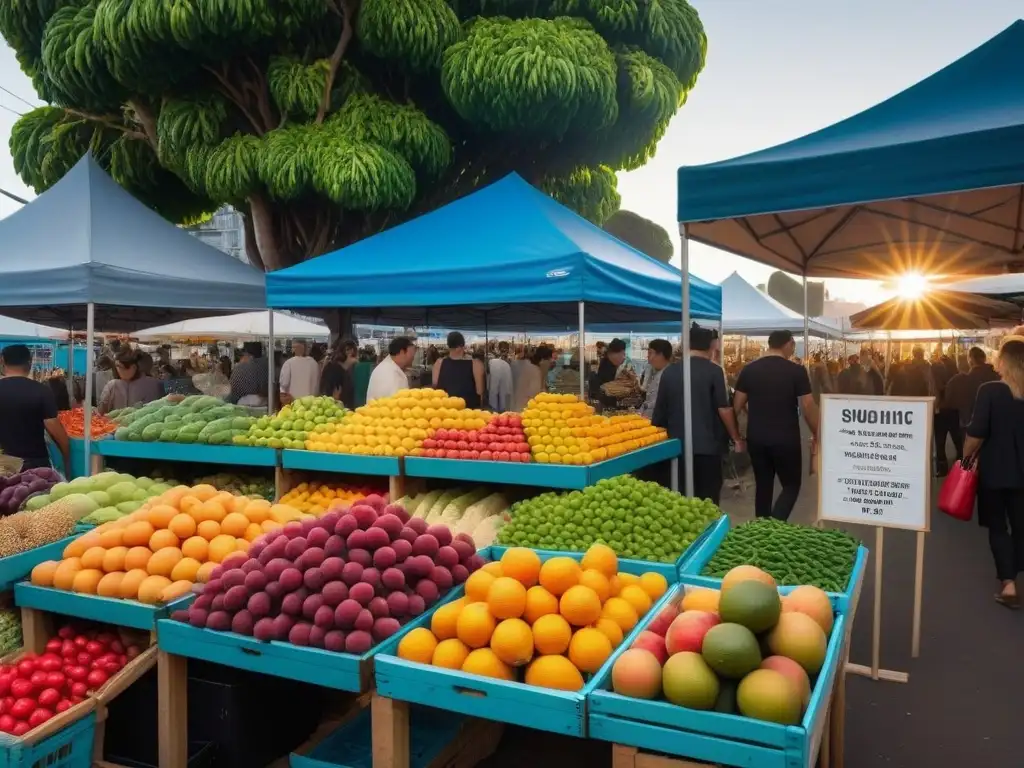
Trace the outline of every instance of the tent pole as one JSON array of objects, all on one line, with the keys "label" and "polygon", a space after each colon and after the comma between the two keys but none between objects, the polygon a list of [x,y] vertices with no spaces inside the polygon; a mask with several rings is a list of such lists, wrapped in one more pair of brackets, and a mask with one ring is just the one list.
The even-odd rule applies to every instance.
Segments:
[{"label": "tent pole", "polygon": [[891,359],[891,354],[892,338],[891,331],[886,331],[887,335],[885,349],[885,361],[884,370],[886,381],[888,382]]},{"label": "tent pole", "polygon": [[[86,345],[86,366],[84,416],[84,471],[87,476],[92,474],[91,469],[91,431],[94,357],[93,353],[94,337],[94,319],[95,305],[91,301],[87,306]],[[70,481],[71,467],[65,467]]]},{"label": "tent pole", "polygon": [[585,365],[585,338],[584,334],[585,318],[585,301],[578,301],[578,330],[579,332],[578,339],[579,371],[580,377],[580,400],[585,402],[586,398],[585,385],[586,379],[584,375]]},{"label": "tent pole", "polygon": [[681,334],[683,382],[684,440],[684,494],[689,497],[693,496],[694,490],[692,433],[693,435],[692,384],[692,376],[690,364],[691,345],[690,340],[690,289],[688,277],[689,271],[689,248],[688,235],[684,226],[681,238],[680,256],[681,260]]},{"label": "tent pole", "polygon": [[804,341],[803,354],[803,358],[805,366],[809,364],[810,355],[809,344],[808,289],[807,277],[805,268],[802,284],[803,290],[803,335]]},{"label": "tent pole", "polygon": [[271,308],[268,312],[268,348],[267,352],[268,368],[268,396],[267,411],[268,415],[273,413],[275,379],[274,349],[275,345],[274,332],[274,312]]}]

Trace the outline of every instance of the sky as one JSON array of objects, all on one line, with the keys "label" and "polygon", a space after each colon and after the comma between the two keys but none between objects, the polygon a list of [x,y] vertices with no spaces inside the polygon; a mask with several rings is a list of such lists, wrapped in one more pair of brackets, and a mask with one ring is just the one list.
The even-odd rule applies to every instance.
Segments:
[{"label": "sky", "polygon": [[[654,157],[643,169],[620,175],[619,185],[623,206],[657,222],[676,238],[676,168],[737,156],[794,139],[862,111],[930,75],[987,40],[1024,15],[1022,0],[690,0],[701,16],[709,41],[707,65],[687,103],[671,124]],[[23,99],[37,104],[30,81],[21,72],[10,49],[2,44],[0,54],[0,187],[26,198],[34,196],[14,172],[7,141],[18,112],[28,109]],[[765,281],[771,270],[744,259],[695,244],[690,250],[691,273],[717,283],[736,270],[754,285]],[[830,280],[828,286],[832,297],[874,303],[879,297],[877,283]],[[0,196],[0,218],[21,206]]]}]

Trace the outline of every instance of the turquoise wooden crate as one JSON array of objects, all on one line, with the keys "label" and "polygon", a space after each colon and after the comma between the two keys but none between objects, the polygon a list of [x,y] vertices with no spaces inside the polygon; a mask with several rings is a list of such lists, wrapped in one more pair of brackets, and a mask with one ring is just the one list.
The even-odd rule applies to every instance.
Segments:
[{"label": "turquoise wooden crate", "polygon": [[162,606],[151,605],[132,600],[119,599],[72,592],[20,582],[14,585],[15,604],[19,607],[30,608],[52,613],[144,630],[154,630],[157,620],[169,616],[171,612],[185,608],[193,601],[195,595],[187,595],[175,601]]},{"label": "turquoise wooden crate", "polygon": [[[596,676],[589,700],[588,727],[591,738],[724,765],[763,768],[811,768],[815,763],[827,720],[836,675],[844,658],[843,648],[847,633],[846,616],[839,612],[830,637],[824,664],[815,683],[807,709],[799,725],[787,726],[755,720],[737,715],[689,709],[663,701],[650,701],[621,696],[610,691],[611,667],[628,645],[620,646]],[[669,601],[680,600],[687,585],[700,586],[699,581],[684,575],[680,584],[667,595]],[[638,624],[642,628],[651,622],[649,616]]]},{"label": "turquoise wooden crate", "polygon": [[400,458],[395,457],[343,454],[287,449],[281,451],[281,466],[285,469],[290,469],[342,474],[386,476],[397,476],[401,474]]},{"label": "turquoise wooden crate", "polygon": [[[700,575],[721,545],[729,529],[727,525],[713,531],[694,551],[683,565],[681,573],[687,576],[693,585],[718,589],[721,585],[721,579]],[[864,546],[859,546],[853,568],[845,591],[841,593],[827,593],[834,607],[844,613],[848,611],[863,578],[869,552]],[[782,594],[787,594],[799,585],[788,585],[779,587]]]},{"label": "turquoise wooden crate", "polygon": [[10,590],[15,583],[27,577],[35,566],[48,560],[59,560],[64,549],[76,536],[71,536],[64,539],[48,544],[14,555],[0,559],[0,591]]},{"label": "turquoise wooden crate", "polygon": [[191,443],[146,442],[115,440],[109,438],[94,442],[94,450],[101,456],[142,459],[158,461],[208,463],[244,466],[273,467],[277,465],[277,452],[274,448],[225,445],[214,445]]},{"label": "turquoise wooden crate", "polygon": [[0,768],[88,768],[92,766],[93,748],[96,726],[96,712],[90,712],[87,716],[69,725],[56,733],[33,744],[27,744],[22,740],[6,734],[0,734]]},{"label": "turquoise wooden crate", "polygon": [[[398,640],[391,638],[383,644],[375,660],[375,678],[377,693],[382,696],[491,720],[574,736],[585,736],[587,732],[586,706],[587,698],[603,671],[610,668],[611,658],[580,691],[570,692],[525,685],[404,660],[396,656]],[[652,607],[647,616],[655,616],[667,602],[673,590],[669,589]],[[577,560],[583,558],[581,553],[538,552],[542,560],[564,555]],[[632,569],[633,561],[620,561],[621,571],[642,574],[648,564],[640,563],[640,569]],[[626,648],[639,633],[644,622],[640,621],[622,642]],[[429,626],[430,615],[424,615],[410,626]],[[460,597],[465,590],[461,587],[449,599]]]}]

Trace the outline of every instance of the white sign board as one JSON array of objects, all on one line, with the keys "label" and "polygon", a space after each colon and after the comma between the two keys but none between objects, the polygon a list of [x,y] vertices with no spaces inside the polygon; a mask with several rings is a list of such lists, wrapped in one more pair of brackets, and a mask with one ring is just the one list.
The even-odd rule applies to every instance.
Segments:
[{"label": "white sign board", "polygon": [[819,438],[819,519],[881,527],[928,530],[930,512],[933,398],[908,398],[836,395],[822,395],[820,407]]}]

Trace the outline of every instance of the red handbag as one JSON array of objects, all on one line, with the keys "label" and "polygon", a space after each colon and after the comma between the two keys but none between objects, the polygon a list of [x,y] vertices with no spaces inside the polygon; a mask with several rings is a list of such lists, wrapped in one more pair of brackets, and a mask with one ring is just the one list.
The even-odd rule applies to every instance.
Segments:
[{"label": "red handbag", "polygon": [[955,463],[944,481],[939,494],[938,503],[939,510],[960,521],[969,521],[973,515],[978,481],[977,464],[973,457]]}]

